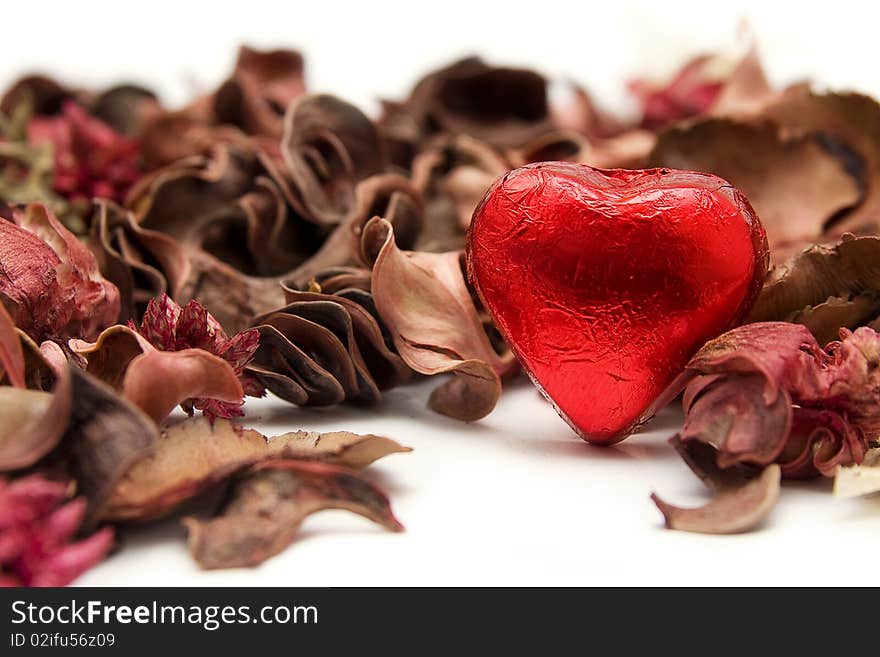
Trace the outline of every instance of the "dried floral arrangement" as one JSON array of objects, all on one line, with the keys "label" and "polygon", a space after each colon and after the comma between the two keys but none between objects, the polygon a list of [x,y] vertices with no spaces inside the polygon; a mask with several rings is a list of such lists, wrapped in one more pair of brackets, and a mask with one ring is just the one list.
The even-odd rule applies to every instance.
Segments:
[{"label": "dried floral arrangement", "polygon": [[[686,420],[672,446],[715,494],[705,507],[685,510],[654,497],[670,528],[719,533],[748,530],[763,519],[778,497],[782,478],[835,477],[837,493],[858,496],[880,490],[880,335],[880,103],[860,94],[815,92],[805,83],[778,90],[769,85],[754,50],[723,68],[717,55],[694,58],[665,85],[639,79],[629,85],[644,110],[636,123],[609,115],[577,86],[563,106],[551,105],[545,76],[468,58],[425,76],[405,99],[385,102],[376,121],[340,98],[307,93],[302,55],[284,50],[265,52],[243,47],[228,80],[182,109],[167,109],[150,90],[129,84],[98,91],[73,88],[45,76],[22,77],[0,98],[0,584],[64,585],[104,558],[114,545],[114,527],[162,518],[209,489],[225,491],[213,513],[185,518],[191,554],[205,569],[256,565],[287,547],[304,517],[324,508],[347,508],[393,531],[402,530],[384,493],[358,472],[374,460],[409,449],[384,436],[298,432],[269,437],[243,426],[244,397],[271,393],[295,406],[380,405],[383,392],[417,377],[448,374],[429,397],[432,410],[463,421],[477,421],[493,410],[505,382],[521,369],[467,275],[463,250],[473,212],[493,182],[512,168],[540,161],[568,161],[604,168],[667,168],[712,173],[744,192],[764,224],[770,269],[743,324],[709,341],[693,356],[679,380]],[[193,417],[168,421],[177,406]]]}]

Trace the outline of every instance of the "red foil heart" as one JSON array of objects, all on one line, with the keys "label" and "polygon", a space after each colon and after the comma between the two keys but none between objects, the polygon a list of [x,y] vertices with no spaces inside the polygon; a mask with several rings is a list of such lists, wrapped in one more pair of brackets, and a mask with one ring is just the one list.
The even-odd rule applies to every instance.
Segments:
[{"label": "red foil heart", "polygon": [[643,170],[598,170],[581,164],[550,162],[526,166],[509,172],[492,186],[475,212],[468,237],[467,260],[470,277],[484,303],[531,378],[580,436],[593,443],[610,444],[623,439],[679,391],[681,374],[690,357],[707,341],[736,325],[752,305],[766,275],[769,253],[764,229],[746,198],[725,180],[708,174],[661,169]]}]

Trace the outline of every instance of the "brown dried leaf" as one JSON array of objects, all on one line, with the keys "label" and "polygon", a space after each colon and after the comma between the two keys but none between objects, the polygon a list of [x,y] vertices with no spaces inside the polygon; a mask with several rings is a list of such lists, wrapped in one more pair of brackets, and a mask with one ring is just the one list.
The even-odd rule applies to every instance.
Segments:
[{"label": "brown dried leaf", "polygon": [[18,332],[12,319],[4,305],[0,302],[0,382],[7,378],[10,385],[16,388],[25,388],[25,365],[24,354]]},{"label": "brown dried leaf", "polygon": [[131,212],[109,201],[97,200],[90,239],[90,244],[99,264],[102,274],[120,289],[121,301],[120,322],[137,319],[142,315],[148,300],[165,294],[180,295],[171,285],[179,285],[189,277],[190,263],[181,246],[170,235],[141,227],[135,220]]},{"label": "brown dried leaf", "polygon": [[[71,373],[65,358],[45,357],[38,346],[23,332],[18,331],[13,334],[19,342],[20,370],[15,376],[21,380],[22,387],[0,386],[0,472],[30,467],[56,448],[65,433],[71,413],[72,395]],[[41,385],[52,386],[49,390],[24,388],[25,380],[39,378]],[[26,377],[25,351],[32,368],[38,368],[43,371],[37,376]]]},{"label": "brown dried leaf", "polygon": [[880,312],[880,238],[844,236],[836,245],[814,245],[772,270],[749,316],[751,322],[779,320],[794,322],[807,325],[821,345],[836,338],[840,328],[854,328],[867,323]]},{"label": "brown dried leaf", "polygon": [[829,220],[838,213],[856,205],[862,199],[859,182],[815,134],[787,135],[773,123],[739,123],[725,119],[708,119],[697,123],[676,126],[661,134],[650,156],[650,165],[713,173],[729,181],[746,194],[765,226],[771,250],[777,258],[780,249],[795,248],[818,239],[823,233]]},{"label": "brown dried leaf", "polygon": [[253,323],[261,333],[260,346],[248,371],[278,396],[297,405],[333,405],[347,400],[375,404],[381,400],[381,392],[402,383],[408,377],[409,369],[400,357],[389,349],[377,320],[364,306],[371,298],[355,300],[342,296],[298,291],[286,287],[286,295],[290,303],[286,306],[256,318]]},{"label": "brown dried leaf", "polygon": [[283,131],[283,115],[288,105],[305,92],[304,69],[303,58],[299,52],[288,50],[258,51],[243,45],[239,50],[235,69],[231,77],[214,93],[213,108],[216,122],[235,125],[247,133],[279,138]]},{"label": "brown dried leaf", "polygon": [[383,171],[387,164],[387,158],[377,130],[373,122],[354,106],[330,95],[310,95],[302,98],[290,106],[285,117],[285,127],[281,145],[281,153],[295,189],[301,200],[307,217],[317,223],[335,225],[343,220],[354,202],[354,189],[357,182]]},{"label": "brown dried leaf", "polygon": [[418,82],[405,106],[405,112],[411,116],[424,137],[439,131],[454,135],[465,134],[500,148],[517,147],[554,128],[549,109],[546,78],[536,73],[525,69],[489,66],[478,58],[472,57],[461,60],[428,75]]},{"label": "brown dried leaf", "polygon": [[816,93],[803,85],[786,91],[778,101],[768,106],[762,114],[784,127],[804,133],[820,134],[824,145],[857,180],[861,193],[860,203],[837,216],[831,233],[838,235],[845,231],[855,232],[865,229],[876,233],[880,214],[880,105],[873,98],[855,93]]},{"label": "brown dried leaf", "polygon": [[166,514],[179,504],[225,479],[233,473],[268,458],[291,458],[321,461],[354,467],[363,467],[375,460],[391,453],[410,451],[391,440],[380,436],[336,432],[329,434],[294,432],[270,439],[255,431],[244,429],[226,420],[218,420],[212,425],[202,417],[175,425],[164,431],[153,452],[129,469],[115,487],[105,513],[107,520],[149,520]]},{"label": "brown dried leaf", "polygon": [[87,373],[72,366],[73,399],[70,423],[62,441],[79,488],[89,499],[89,524],[94,525],[103,515],[109,497],[120,479],[137,462],[152,451],[160,435],[157,426],[146,414],[120,396],[111,388]]},{"label": "brown dried leaf", "polygon": [[873,494],[880,491],[880,448],[876,447],[869,450],[861,464],[838,468],[834,481],[834,495],[838,497],[853,497]]},{"label": "brown dried leaf", "polygon": [[500,376],[516,366],[510,352],[501,355],[497,354],[486,334],[461,270],[461,254],[456,252],[439,254],[400,251],[395,244],[393,231],[389,223],[376,217],[364,227],[364,257],[373,262],[372,290],[378,311],[390,331],[398,352],[406,363],[417,372],[430,375],[445,373],[453,373],[456,377],[433,391],[429,403],[434,410],[465,421],[477,420],[492,411],[501,393]]},{"label": "brown dried leaf", "polygon": [[697,442],[683,443],[676,435],[671,443],[696,475],[714,491],[714,497],[704,506],[696,508],[682,508],[667,503],[653,493],[651,497],[664,516],[667,528],[700,533],[717,534],[739,533],[753,529],[768,516],[779,496],[781,475],[779,466],[774,464],[755,472],[719,468],[715,460],[716,453],[713,447]]},{"label": "brown dried leaf", "polygon": [[189,517],[183,521],[189,533],[189,547],[196,561],[204,568],[252,567],[281,552],[292,542],[303,520],[311,514],[324,509],[344,509],[363,516],[391,531],[402,531],[403,527],[393,515],[388,498],[375,486],[352,471],[325,464],[282,460],[263,463],[246,474],[235,484],[220,514],[208,521]]}]

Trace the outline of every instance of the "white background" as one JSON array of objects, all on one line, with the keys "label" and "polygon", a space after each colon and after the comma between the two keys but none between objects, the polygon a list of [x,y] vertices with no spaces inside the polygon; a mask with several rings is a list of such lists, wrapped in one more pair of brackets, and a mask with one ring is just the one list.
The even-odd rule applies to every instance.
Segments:
[{"label": "white background", "polygon": [[[435,381],[391,392],[380,410],[340,409],[307,411],[271,402],[250,403],[249,421],[269,434],[300,428],[384,433],[416,449],[413,453],[391,456],[367,470],[389,493],[407,533],[389,534],[345,512],[325,512],[307,520],[295,545],[257,569],[203,573],[187,557],[183,530],[173,521],[128,534],[122,551],[78,581],[96,585],[246,585],[831,584],[880,584],[878,570],[859,567],[880,545],[880,500],[836,500],[827,482],[787,485],[776,509],[762,530],[734,537],[709,537],[666,531],[648,496],[653,489],[682,504],[702,500],[701,486],[664,442],[681,422],[676,410],[667,411],[645,432],[612,449],[592,448],[578,440],[525,380],[511,386],[494,413],[479,424],[463,425],[429,412],[423,404]],[[238,2],[186,3],[178,2],[17,2],[5,7],[0,82],[8,83],[24,71],[36,69],[92,86],[132,79],[157,89],[169,104],[181,104],[193,93],[212,89],[233,66],[236,44],[300,47],[306,54],[309,88],[339,94],[371,111],[378,97],[400,97],[425,70],[476,51],[495,61],[534,66],[557,78],[569,77],[583,83],[609,107],[632,112],[623,81],[637,74],[668,74],[687,56],[703,50],[737,49],[740,22],[745,19],[757,40],[772,81],[780,84],[808,77],[833,88],[852,88],[880,95],[876,45],[879,12],[871,3],[695,2],[456,2]]]}]

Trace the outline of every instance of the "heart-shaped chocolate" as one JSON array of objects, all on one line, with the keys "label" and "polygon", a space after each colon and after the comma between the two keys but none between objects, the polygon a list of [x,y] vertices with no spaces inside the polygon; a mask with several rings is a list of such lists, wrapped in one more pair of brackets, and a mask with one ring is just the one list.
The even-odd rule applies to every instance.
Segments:
[{"label": "heart-shaped chocolate", "polygon": [[652,416],[681,387],[678,379],[690,357],[707,341],[737,324],[752,305],[766,275],[769,254],[764,229],[746,198],[729,183],[713,175],[664,169],[642,170],[599,170],[580,164],[547,161],[513,170],[494,183],[475,212],[468,237],[467,260],[470,277],[484,304],[533,380],[578,434],[590,442],[608,444],[619,441]]}]

